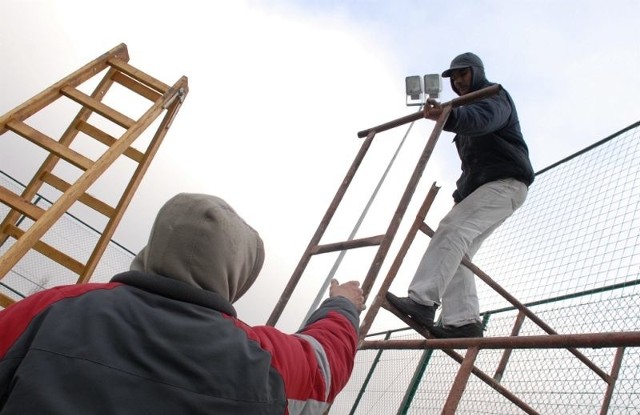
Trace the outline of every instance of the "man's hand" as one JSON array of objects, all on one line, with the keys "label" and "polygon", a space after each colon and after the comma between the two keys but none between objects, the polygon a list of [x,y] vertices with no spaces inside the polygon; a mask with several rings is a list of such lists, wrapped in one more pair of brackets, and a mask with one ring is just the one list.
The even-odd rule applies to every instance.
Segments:
[{"label": "man's hand", "polygon": [[424,107],[424,117],[432,120],[437,121],[442,113],[442,105],[434,99],[428,98]]},{"label": "man's hand", "polygon": [[363,294],[363,291],[358,281],[351,281],[341,284],[339,284],[337,280],[333,279],[330,286],[329,295],[331,297],[342,296],[346,298],[351,301],[359,312],[363,311],[366,307]]}]

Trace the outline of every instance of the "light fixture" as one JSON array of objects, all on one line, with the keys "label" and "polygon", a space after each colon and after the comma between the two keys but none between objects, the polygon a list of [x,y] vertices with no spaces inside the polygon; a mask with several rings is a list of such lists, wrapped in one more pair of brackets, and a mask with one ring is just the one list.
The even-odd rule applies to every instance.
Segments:
[{"label": "light fixture", "polygon": [[442,82],[439,74],[426,74],[422,79],[419,75],[409,76],[405,78],[406,96],[406,106],[420,106],[424,104],[427,98],[438,98],[440,93],[442,90]]}]

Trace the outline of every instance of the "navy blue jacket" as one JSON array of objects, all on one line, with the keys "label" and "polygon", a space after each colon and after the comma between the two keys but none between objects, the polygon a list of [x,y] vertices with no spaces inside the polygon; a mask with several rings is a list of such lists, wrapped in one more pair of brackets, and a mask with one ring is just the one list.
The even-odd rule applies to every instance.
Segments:
[{"label": "navy blue jacket", "polygon": [[[483,184],[500,179],[515,178],[528,186],[534,181],[534,173],[529,157],[528,148],[523,138],[515,105],[507,91],[502,87],[496,95],[453,109],[445,125],[444,130],[456,133],[454,140],[461,162],[462,173],[457,181],[453,197],[456,203],[461,201]],[[471,66],[473,77],[471,92],[495,85],[485,78],[483,68],[479,66]],[[456,91],[452,81],[452,88]]]}]

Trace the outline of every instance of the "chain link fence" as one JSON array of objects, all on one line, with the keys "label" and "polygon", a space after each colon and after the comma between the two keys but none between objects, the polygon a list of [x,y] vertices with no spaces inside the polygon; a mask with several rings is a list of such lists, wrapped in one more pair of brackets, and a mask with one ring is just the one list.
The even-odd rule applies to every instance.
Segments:
[{"label": "chain link fence", "polygon": [[[640,122],[629,127],[539,172],[530,189],[526,203],[485,242],[473,262],[557,332],[563,334],[640,331],[640,162]],[[441,414],[460,365],[441,350],[363,350],[358,353],[356,367],[349,384],[332,407],[330,414]],[[566,349],[515,349],[512,353],[499,384],[540,414],[601,414],[608,383]],[[640,348],[626,348],[622,362],[607,414],[640,414]],[[457,414],[521,414],[525,412],[486,383],[472,374],[457,409]],[[509,336],[518,313],[509,303],[478,279],[479,296],[487,330],[484,336]],[[617,349],[613,348],[579,350],[607,375],[611,373]],[[475,363],[476,367],[490,375],[494,374],[502,358],[503,350],[481,349]],[[420,335],[409,329],[369,335],[368,339],[421,339]],[[545,335],[544,331],[527,318],[519,335]]]}]

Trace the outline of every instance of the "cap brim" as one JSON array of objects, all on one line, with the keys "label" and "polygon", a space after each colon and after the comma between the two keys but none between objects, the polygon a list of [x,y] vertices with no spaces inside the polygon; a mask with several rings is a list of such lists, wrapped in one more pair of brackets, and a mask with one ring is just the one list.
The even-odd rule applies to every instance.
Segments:
[{"label": "cap brim", "polygon": [[448,69],[443,72],[441,76],[445,78],[450,77],[453,71],[455,70],[467,68],[470,66],[468,65],[465,65],[461,66],[455,66]]}]

